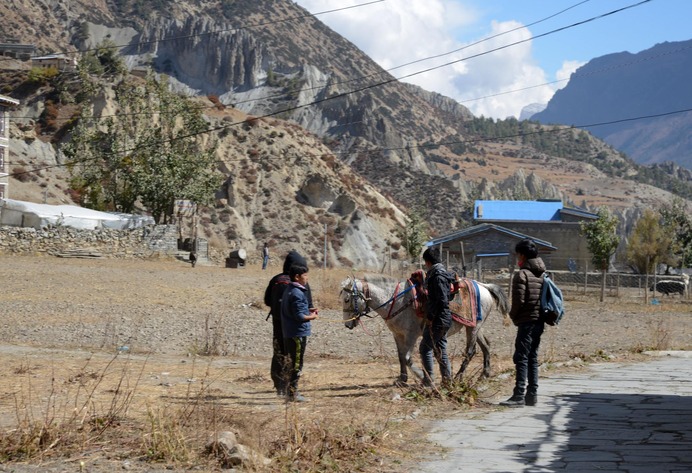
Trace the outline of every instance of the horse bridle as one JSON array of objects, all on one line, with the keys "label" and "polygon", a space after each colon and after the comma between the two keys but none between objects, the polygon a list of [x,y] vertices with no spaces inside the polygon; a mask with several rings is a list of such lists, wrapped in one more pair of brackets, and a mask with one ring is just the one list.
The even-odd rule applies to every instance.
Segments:
[{"label": "horse bridle", "polygon": [[[363,291],[358,290],[357,283],[357,279],[353,278],[353,282],[350,289],[343,288],[342,291],[347,292],[351,297],[352,307],[352,311],[354,315],[351,320],[358,322],[363,317],[371,318],[374,316],[369,314],[371,311],[375,311],[394,301],[403,294],[415,289],[419,285],[416,283],[412,284],[410,287],[400,293],[397,293],[399,286],[398,284],[392,297],[373,310],[369,305],[370,299],[370,293],[367,281],[362,281]],[[384,320],[388,320],[394,317],[400,313],[413,303],[416,297],[414,297],[395,312],[390,312]],[[361,310],[358,303],[359,299],[363,301],[363,309]]]},{"label": "horse bridle", "polygon": [[[351,312],[355,315],[350,319],[357,322],[361,317],[365,317],[369,318],[374,317],[368,313],[372,310],[369,306],[370,298],[369,288],[366,280],[361,282],[364,291],[359,290],[357,284],[357,279],[353,278],[352,281],[351,288],[343,288],[342,290],[350,295],[350,300],[352,308]],[[362,301],[362,310],[359,304],[359,301]]]}]

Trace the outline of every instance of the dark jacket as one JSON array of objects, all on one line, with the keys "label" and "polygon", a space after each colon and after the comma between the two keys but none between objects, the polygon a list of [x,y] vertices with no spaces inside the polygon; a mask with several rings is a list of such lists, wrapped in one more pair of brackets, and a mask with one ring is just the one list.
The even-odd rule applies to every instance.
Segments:
[{"label": "dark jacket", "polygon": [[304,318],[310,315],[308,306],[307,289],[303,286],[293,281],[287,288],[283,296],[281,304],[281,318],[284,338],[305,337],[311,335],[311,322]]},{"label": "dark jacket", "polygon": [[512,301],[510,313],[510,317],[515,326],[525,323],[539,320],[540,312],[540,299],[543,280],[543,274],[546,269],[545,265],[541,258],[538,257],[526,260],[523,266],[514,276],[512,282]]},{"label": "dark jacket", "polygon": [[[295,251],[291,250],[288,254],[285,259],[283,267],[283,272],[274,276],[269,282],[265,290],[264,297],[264,301],[265,305],[269,306],[271,315],[280,323],[281,309],[281,301],[284,291],[291,282],[288,275],[291,265],[298,264],[307,267],[307,262],[305,258]],[[312,302],[312,297],[310,289],[308,284],[307,288],[307,295],[309,307],[313,307]]]},{"label": "dark jacket", "polygon": [[437,263],[428,270],[426,275],[427,301],[426,310],[428,320],[432,321],[434,325],[438,325],[450,327],[452,323],[451,312],[449,308],[449,301],[451,289],[451,285],[455,279],[453,274],[446,271],[442,263]]}]

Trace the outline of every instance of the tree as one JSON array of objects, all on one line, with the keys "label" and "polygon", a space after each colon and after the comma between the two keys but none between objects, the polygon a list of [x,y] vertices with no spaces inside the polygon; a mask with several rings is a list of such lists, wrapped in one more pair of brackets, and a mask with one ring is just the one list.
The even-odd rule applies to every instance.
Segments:
[{"label": "tree", "polygon": [[637,222],[630,237],[627,248],[627,258],[629,262],[633,264],[640,273],[645,274],[649,274],[653,272],[658,263],[667,263],[671,261],[672,236],[660,222],[660,217],[656,215],[652,210],[647,209],[642,216]]},{"label": "tree", "polygon": [[414,261],[420,256],[423,245],[428,238],[425,229],[426,226],[419,211],[413,210],[408,216],[408,220],[407,224],[398,230],[397,235],[411,260]]},{"label": "tree", "polygon": [[616,232],[618,223],[617,217],[611,215],[607,208],[601,207],[598,212],[598,219],[593,222],[581,222],[581,231],[587,240],[587,246],[592,256],[592,261],[596,267],[602,271],[602,283],[600,301],[604,301],[606,277],[611,258],[614,254],[619,244],[620,239]]},{"label": "tree", "polygon": [[216,168],[216,143],[210,140],[204,132],[209,128],[199,109],[185,98],[170,92],[166,82],[158,82],[150,76],[143,87],[123,82],[115,88],[118,114],[105,120],[100,127],[81,121],[75,129],[71,140],[63,149],[73,176],[72,185],[82,198],[81,204],[96,209],[132,212],[137,203],[148,210],[157,222],[168,222],[173,213],[173,204],[176,199],[192,200],[200,205],[209,205],[222,179]]},{"label": "tree", "polygon": [[682,198],[675,196],[669,204],[664,204],[660,209],[662,219],[662,223],[665,229],[672,237],[671,251],[674,258],[673,264],[677,264],[680,268],[692,266],[692,212],[687,209],[687,204]]},{"label": "tree", "polygon": [[114,42],[108,39],[105,39],[97,45],[95,49],[89,51],[79,61],[78,67],[83,69],[94,75],[113,77],[124,74],[127,70],[124,60],[118,53],[119,48]]}]

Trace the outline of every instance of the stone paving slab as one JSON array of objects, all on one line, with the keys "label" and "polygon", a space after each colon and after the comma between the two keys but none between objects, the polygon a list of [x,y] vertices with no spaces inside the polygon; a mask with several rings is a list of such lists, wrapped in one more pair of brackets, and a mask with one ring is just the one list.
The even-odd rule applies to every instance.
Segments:
[{"label": "stone paving slab", "polygon": [[634,364],[607,363],[593,365],[584,373],[540,378],[539,405],[534,407],[512,408],[488,408],[480,416],[478,411],[463,414],[436,424],[429,436],[431,440],[446,448],[447,453],[440,458],[432,459],[411,470],[422,473],[478,472],[508,473],[575,472],[677,473],[692,471],[692,352],[659,352],[651,361]]}]

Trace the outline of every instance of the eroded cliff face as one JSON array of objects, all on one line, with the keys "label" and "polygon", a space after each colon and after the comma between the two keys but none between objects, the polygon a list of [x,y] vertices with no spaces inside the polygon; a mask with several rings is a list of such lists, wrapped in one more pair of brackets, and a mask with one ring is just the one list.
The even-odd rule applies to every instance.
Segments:
[{"label": "eroded cliff face", "polygon": [[[607,176],[593,167],[537,151],[525,143],[484,140],[482,130],[469,137],[462,124],[473,118],[466,108],[450,99],[397,81],[354,46],[289,0],[236,0],[232,2],[161,0],[168,8],[134,16],[133,5],[144,8],[154,3],[71,0],[8,0],[0,4],[0,12],[9,32],[21,41],[38,43],[42,52],[91,48],[106,39],[120,46],[128,65],[167,75],[174,89],[200,98],[213,127],[233,123],[226,131],[209,135],[219,141],[219,158],[226,180],[217,193],[217,206],[209,211],[208,238],[245,246],[259,245],[265,240],[306,247],[317,262],[321,259],[325,222],[334,260],[375,265],[403,219],[401,210],[422,209],[436,236],[467,224],[473,199],[555,198],[594,208],[603,205],[616,209],[652,206],[670,195]],[[39,145],[26,141],[14,151],[19,156],[40,155],[47,161],[59,158],[44,141]],[[599,143],[591,142],[592,154],[623,164],[617,153]],[[94,104],[95,114],[114,114],[107,90]],[[221,115],[203,97],[214,94],[229,108]],[[246,114],[268,118],[257,121],[261,126],[245,125]],[[26,113],[41,114],[40,101],[34,101]]]},{"label": "eroded cliff face", "polygon": [[156,70],[173,77],[178,81],[201,95],[221,95],[230,91],[244,91],[257,87],[265,75],[263,61],[264,53],[262,47],[254,36],[245,30],[235,30],[229,25],[215,22],[207,18],[190,16],[182,20],[172,20],[162,19],[146,24],[140,33],[131,41],[136,45],[124,49],[123,54],[131,65],[150,65]]}]

